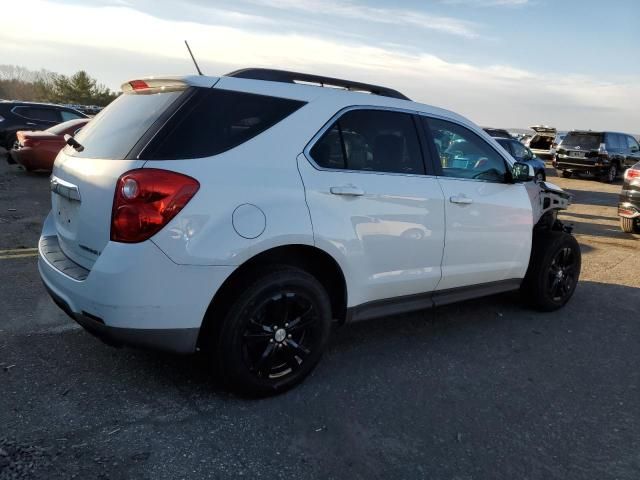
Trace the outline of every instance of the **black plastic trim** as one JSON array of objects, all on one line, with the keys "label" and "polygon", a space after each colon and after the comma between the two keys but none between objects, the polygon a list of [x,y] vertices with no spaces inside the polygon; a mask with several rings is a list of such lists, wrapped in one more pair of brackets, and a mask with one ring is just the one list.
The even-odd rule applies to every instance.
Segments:
[{"label": "black plastic trim", "polygon": [[499,281],[432,292],[398,297],[370,302],[347,309],[346,321],[350,322],[395,315],[437,307],[482,297],[516,290],[520,288],[522,279],[509,279]]},{"label": "black plastic trim", "polygon": [[72,311],[71,307],[44,282],[45,288],[56,305],[79,324],[88,332],[95,336],[108,345],[119,347],[125,345],[182,354],[189,354],[195,352],[200,328],[168,329],[143,329],[123,328],[107,326],[101,318],[87,312],[76,313]]},{"label": "black plastic trim", "polygon": [[53,235],[54,236],[41,237],[39,244],[39,250],[42,256],[56,269],[75,280],[80,281],[84,281],[88,276],[90,272],[89,270],[76,263],[66,256],[59,244],[57,236]]},{"label": "black plastic trim", "polygon": [[271,81],[283,83],[294,83],[303,82],[315,84],[322,86],[340,87],[350,91],[368,92],[376,95],[411,101],[408,97],[396,90],[381,86],[322,76],[296,72],[282,70],[258,68],[247,68],[234,71],[225,75],[227,77],[231,77],[258,80]]}]

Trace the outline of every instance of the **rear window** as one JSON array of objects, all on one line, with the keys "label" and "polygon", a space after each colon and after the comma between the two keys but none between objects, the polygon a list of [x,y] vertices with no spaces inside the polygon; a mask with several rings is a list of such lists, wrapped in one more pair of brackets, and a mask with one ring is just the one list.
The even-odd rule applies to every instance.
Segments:
[{"label": "rear window", "polygon": [[585,132],[569,132],[561,143],[563,148],[572,148],[579,147],[583,150],[597,150],[602,142],[603,136],[601,133]]},{"label": "rear window", "polygon": [[83,119],[78,119],[76,120],[72,120],[58,124],[45,130],[46,131],[55,135],[60,135],[64,133],[69,129],[76,127],[80,128],[82,126],[87,122]]},{"label": "rear window", "polygon": [[123,93],[82,129],[75,138],[84,148],[81,153],[70,147],[65,147],[65,153],[75,157],[109,159],[125,159],[135,145],[151,126],[184,92],[177,91],[145,94]]},{"label": "rear window", "polygon": [[303,106],[305,102],[262,95],[218,89],[197,89],[196,93],[186,102],[142,153],[139,158],[149,160],[164,160],[198,158],[213,156],[234,148],[270,128]]}]

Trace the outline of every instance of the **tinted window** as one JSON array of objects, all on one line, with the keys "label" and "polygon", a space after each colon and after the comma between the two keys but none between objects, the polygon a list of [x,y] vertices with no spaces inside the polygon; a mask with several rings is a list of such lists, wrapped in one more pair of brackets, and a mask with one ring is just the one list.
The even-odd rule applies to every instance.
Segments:
[{"label": "tinted window", "polygon": [[168,92],[147,94],[125,93],[121,95],[103,110],[84,127],[75,138],[85,148],[81,153],[70,147],[65,148],[66,153],[73,156],[88,158],[115,159],[124,159],[141,137],[158,118],[183,92],[174,91]]},{"label": "tinted window", "polygon": [[66,122],[67,121],[82,118],[86,118],[81,115],[73,112],[62,110],[60,113],[62,117],[62,121]]},{"label": "tinted window", "polygon": [[503,157],[479,136],[468,129],[452,122],[436,119],[427,119],[426,121],[431,131],[439,157],[443,176],[448,177],[475,179],[499,182],[503,182],[507,171]]},{"label": "tinted window", "polygon": [[565,148],[572,149],[578,147],[583,150],[597,150],[603,141],[603,134],[590,132],[569,132],[562,142],[562,147]]},{"label": "tinted window", "polygon": [[31,107],[16,107],[13,111],[17,114],[28,119],[32,120],[41,121],[56,122],[60,122],[60,116],[57,110],[51,108]]},{"label": "tinted window", "polygon": [[506,151],[512,155],[513,155],[513,153],[512,142],[506,139],[502,138],[495,139]]},{"label": "tinted window", "polygon": [[633,137],[629,136],[626,137],[629,151],[633,153],[638,152],[640,148],[639,144],[638,143]]},{"label": "tinted window", "polygon": [[519,159],[523,159],[529,156],[526,147],[518,142],[512,142],[512,147],[514,155],[515,158]]},{"label": "tinted window", "polygon": [[311,157],[321,166],[327,168],[345,168],[349,170],[357,170],[414,174],[424,174],[425,172],[418,136],[412,116],[404,113],[378,110],[354,110],[344,114],[311,149]]},{"label": "tinted window", "polygon": [[206,157],[218,154],[231,149],[251,139],[279,122],[302,106],[305,102],[261,95],[217,89],[198,89],[197,93],[183,105],[175,116],[157,136],[158,140],[142,153],[141,159],[177,159]]}]

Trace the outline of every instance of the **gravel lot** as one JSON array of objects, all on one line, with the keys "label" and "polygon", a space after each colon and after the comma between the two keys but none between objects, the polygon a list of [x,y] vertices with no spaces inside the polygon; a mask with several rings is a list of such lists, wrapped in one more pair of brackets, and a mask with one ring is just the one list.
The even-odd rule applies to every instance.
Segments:
[{"label": "gravel lot", "polygon": [[550,179],[575,194],[574,204],[564,218],[573,224],[583,252],[583,276],[573,299],[564,310],[544,315],[525,309],[511,293],[422,313],[336,328],[328,353],[312,376],[292,392],[257,402],[232,396],[208,378],[208,368],[199,357],[180,357],[106,346],[83,331],[54,306],[41,286],[33,253],[5,251],[35,247],[43,218],[49,208],[48,175],[29,174],[0,160],[0,269],[2,273],[0,335],[0,478],[107,478],[111,479],[250,478],[362,478],[497,479],[639,479],[640,470],[640,237],[621,233],[615,210],[620,185],[607,185],[591,179]]}]

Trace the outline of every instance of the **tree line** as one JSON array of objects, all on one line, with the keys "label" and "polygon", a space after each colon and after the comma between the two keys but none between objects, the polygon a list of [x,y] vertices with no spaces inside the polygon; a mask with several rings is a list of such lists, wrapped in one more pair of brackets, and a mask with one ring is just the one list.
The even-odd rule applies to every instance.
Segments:
[{"label": "tree line", "polygon": [[90,105],[105,106],[117,97],[118,93],[113,92],[93,78],[86,71],[81,70],[70,76],[60,74],[46,70],[33,71],[20,66],[10,65],[0,65],[0,99],[30,101],[64,104]]}]

